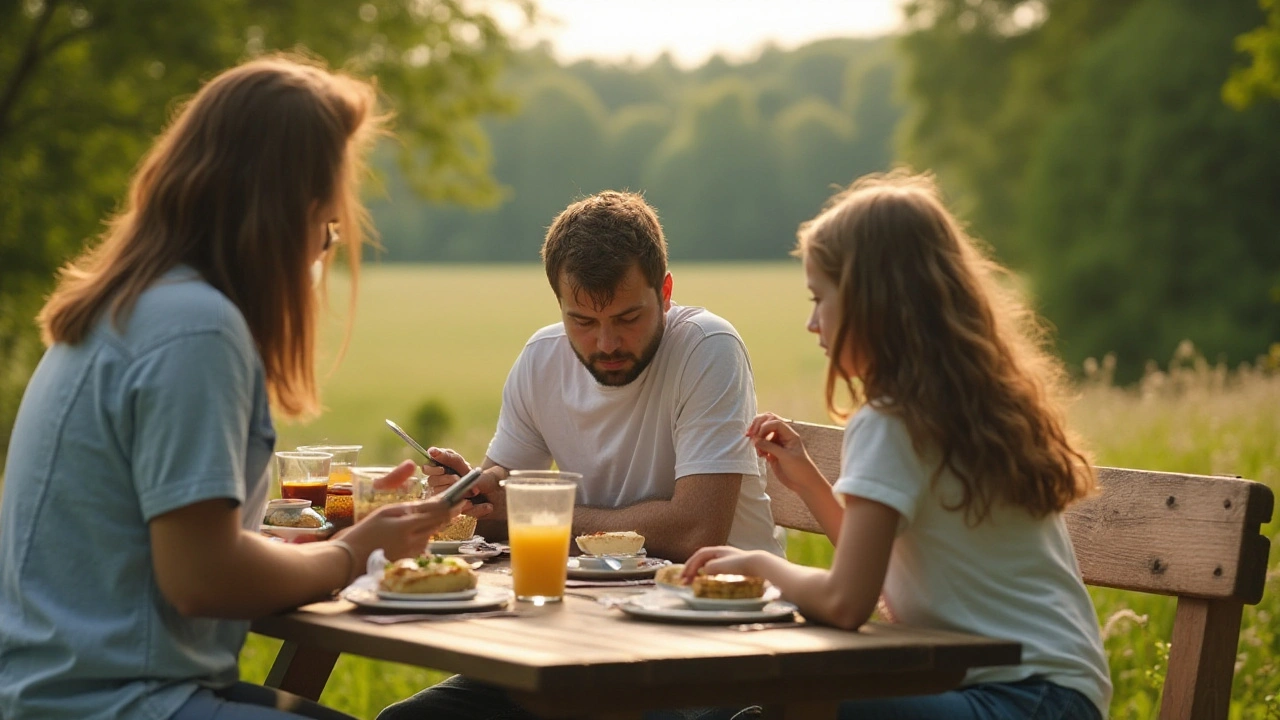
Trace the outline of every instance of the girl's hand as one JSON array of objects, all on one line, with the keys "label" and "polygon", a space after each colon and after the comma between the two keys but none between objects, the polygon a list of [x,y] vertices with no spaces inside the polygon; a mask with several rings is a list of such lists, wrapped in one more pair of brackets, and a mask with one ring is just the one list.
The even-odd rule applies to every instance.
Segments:
[{"label": "girl's hand", "polygon": [[[425,551],[431,534],[448,523],[452,516],[467,508],[467,502],[451,508],[440,498],[433,498],[428,500],[387,505],[379,508],[370,515],[338,535],[356,550],[357,557],[362,563],[375,548],[382,548],[388,560],[394,560],[406,557],[416,557]],[[362,574],[363,564],[355,570]]]},{"label": "girl's hand", "polygon": [[727,546],[705,547],[698,550],[686,561],[682,575],[682,583],[689,584],[698,574],[726,574],[759,575],[757,551],[747,551]]},{"label": "girl's hand", "polygon": [[786,487],[798,493],[811,488],[815,479],[822,482],[821,475],[809,455],[800,437],[784,419],[772,413],[761,413],[754,418],[746,433],[758,455],[764,458],[775,475]]}]

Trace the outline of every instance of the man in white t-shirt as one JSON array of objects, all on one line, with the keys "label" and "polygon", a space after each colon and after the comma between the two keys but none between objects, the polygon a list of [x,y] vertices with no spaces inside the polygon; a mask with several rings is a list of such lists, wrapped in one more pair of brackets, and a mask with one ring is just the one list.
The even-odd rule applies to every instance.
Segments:
[{"label": "man in white t-shirt", "polygon": [[[638,194],[607,191],[569,205],[550,226],[542,250],[545,269],[560,305],[563,321],[537,331],[527,342],[507,378],[497,429],[487,451],[474,514],[483,518],[482,534],[501,536],[505,531],[505,501],[498,483],[510,469],[558,469],[582,474],[574,517],[573,534],[633,530],[645,536],[648,554],[681,562],[699,547],[722,544],[783,554],[772,519],[761,466],[744,434],[756,411],[754,387],[746,349],[731,324],[702,308],[673,305],[665,239],[656,214]],[[468,469],[466,462],[452,451],[431,449],[436,459],[462,473]],[[438,468],[425,468],[434,490],[458,479]]]}]

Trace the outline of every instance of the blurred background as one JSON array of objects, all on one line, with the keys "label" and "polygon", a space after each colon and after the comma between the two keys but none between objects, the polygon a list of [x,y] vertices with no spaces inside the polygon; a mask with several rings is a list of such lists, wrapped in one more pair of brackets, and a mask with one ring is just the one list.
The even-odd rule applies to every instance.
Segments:
[{"label": "blurred background", "polygon": [[[396,116],[396,137],[379,145],[367,194],[382,244],[369,249],[353,316],[348,278],[340,271],[329,282],[323,416],[308,423],[280,423],[281,447],[320,441],[363,443],[365,463],[409,456],[380,421],[395,417],[424,443],[451,445],[478,461],[492,432],[506,372],[528,334],[559,316],[537,256],[545,227],[569,201],[608,187],[642,191],[663,217],[680,303],[704,305],[736,324],[750,348],[761,408],[821,422],[824,359],[804,330],[807,302],[800,269],[789,256],[798,224],[816,213],[833,191],[863,174],[902,165],[935,172],[952,206],[1016,276],[1055,331],[1056,349],[1080,384],[1072,421],[1106,463],[1191,472],[1238,474],[1280,485],[1280,214],[1280,0],[606,0],[272,0],[19,0],[0,4],[0,443],[6,443],[25,382],[43,350],[32,322],[58,266],[93,239],[122,197],[133,167],[180,102],[221,69],[260,53],[294,49],[377,79]],[[1167,605],[1114,593],[1096,595],[1119,686],[1114,717],[1147,717],[1167,650]],[[325,700],[358,714],[421,686],[423,677],[369,665],[336,674]],[[1260,651],[1241,660],[1234,717],[1280,717],[1271,655]],[[1246,614],[1246,646],[1275,647],[1273,624]]]}]

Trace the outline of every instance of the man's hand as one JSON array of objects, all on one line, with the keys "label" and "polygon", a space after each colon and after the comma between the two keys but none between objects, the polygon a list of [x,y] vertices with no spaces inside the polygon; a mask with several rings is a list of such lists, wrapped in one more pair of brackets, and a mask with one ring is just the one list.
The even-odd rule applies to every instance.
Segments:
[{"label": "man's hand", "polygon": [[[500,481],[506,478],[506,470],[486,459],[483,465],[485,469],[480,478],[465,497],[473,503],[466,513],[478,518],[505,519],[505,492],[500,485]],[[440,493],[458,481],[460,477],[470,472],[471,466],[462,456],[453,450],[431,447],[427,452],[434,460],[455,471],[457,475],[448,474],[446,468],[428,464],[422,465],[422,472],[426,476],[429,489],[432,495]]]}]

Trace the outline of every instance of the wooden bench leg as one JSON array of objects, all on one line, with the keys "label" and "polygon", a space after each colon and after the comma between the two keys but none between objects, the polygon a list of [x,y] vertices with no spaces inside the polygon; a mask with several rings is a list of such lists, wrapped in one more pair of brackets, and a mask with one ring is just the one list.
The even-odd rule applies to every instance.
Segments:
[{"label": "wooden bench leg", "polygon": [[287,640],[281,647],[265,681],[266,686],[276,688],[314,701],[318,701],[340,653],[300,645]]},{"label": "wooden bench leg", "polygon": [[1164,685],[1159,720],[1227,720],[1243,604],[1234,600],[1209,600],[1179,597],[1172,635],[1168,669]]}]

